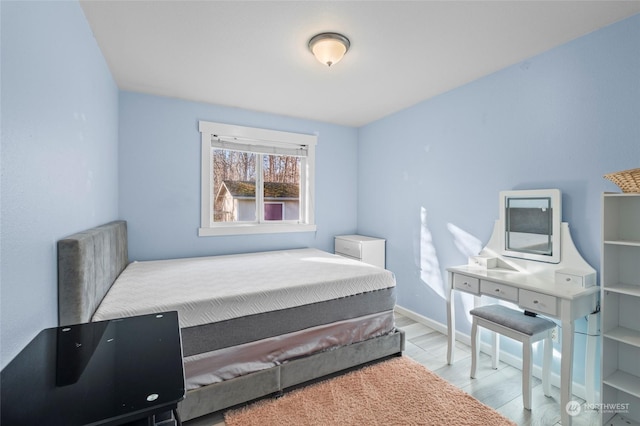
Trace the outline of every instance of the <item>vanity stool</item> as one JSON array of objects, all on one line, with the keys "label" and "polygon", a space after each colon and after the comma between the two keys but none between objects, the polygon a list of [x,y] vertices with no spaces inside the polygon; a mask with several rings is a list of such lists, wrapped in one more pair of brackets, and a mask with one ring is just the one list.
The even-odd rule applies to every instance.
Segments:
[{"label": "vanity stool", "polygon": [[479,354],[479,339],[478,326],[506,336],[522,343],[523,347],[523,373],[522,386],[523,404],[525,409],[531,410],[531,382],[532,360],[532,343],[544,339],[544,352],[542,372],[542,381],[544,394],[550,397],[550,366],[552,359],[552,331],[556,325],[553,321],[540,317],[526,315],[522,312],[500,305],[493,304],[475,308],[469,312],[472,316],[471,343],[472,358],[471,373],[471,378],[475,378],[476,374],[477,361]]}]

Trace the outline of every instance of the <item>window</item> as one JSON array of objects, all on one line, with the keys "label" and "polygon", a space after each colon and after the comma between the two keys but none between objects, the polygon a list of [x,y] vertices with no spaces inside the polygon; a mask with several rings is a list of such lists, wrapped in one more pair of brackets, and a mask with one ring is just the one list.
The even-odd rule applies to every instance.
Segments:
[{"label": "window", "polygon": [[284,132],[201,121],[199,125],[202,138],[202,161],[201,226],[199,232],[200,236],[264,233],[315,231],[313,206],[314,194],[314,173],[316,136]]},{"label": "window", "polygon": [[[284,203],[269,203],[265,202],[264,211],[265,209],[265,220],[269,221],[270,220],[275,220],[275,221],[284,219]],[[294,211],[294,216],[298,216],[297,211]]]}]

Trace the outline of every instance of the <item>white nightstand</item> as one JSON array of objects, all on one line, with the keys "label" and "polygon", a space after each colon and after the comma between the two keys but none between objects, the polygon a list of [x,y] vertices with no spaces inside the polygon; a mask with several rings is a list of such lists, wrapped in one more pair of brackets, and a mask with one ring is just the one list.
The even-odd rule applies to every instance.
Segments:
[{"label": "white nightstand", "polygon": [[384,239],[358,235],[343,235],[335,237],[335,254],[361,261],[378,267],[385,268],[385,241]]}]

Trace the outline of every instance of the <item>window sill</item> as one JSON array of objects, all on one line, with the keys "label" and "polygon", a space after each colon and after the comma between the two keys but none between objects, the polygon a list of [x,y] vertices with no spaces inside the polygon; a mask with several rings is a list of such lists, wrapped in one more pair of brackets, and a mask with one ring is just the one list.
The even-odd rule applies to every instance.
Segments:
[{"label": "window sill", "polygon": [[292,232],[316,232],[316,225],[304,224],[237,224],[232,226],[225,226],[203,227],[199,228],[198,232],[198,236],[202,237],[213,236],[244,235],[257,234],[291,233]]}]

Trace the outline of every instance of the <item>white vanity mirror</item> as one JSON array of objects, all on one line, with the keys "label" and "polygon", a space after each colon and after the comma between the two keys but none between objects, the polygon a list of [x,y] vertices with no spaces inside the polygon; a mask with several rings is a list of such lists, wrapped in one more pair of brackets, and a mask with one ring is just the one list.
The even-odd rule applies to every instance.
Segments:
[{"label": "white vanity mirror", "polygon": [[500,191],[500,220],[503,228],[501,238],[502,255],[512,257],[551,263],[559,263],[561,250],[560,228],[561,224],[561,194],[559,189],[546,189],[540,190]]}]

